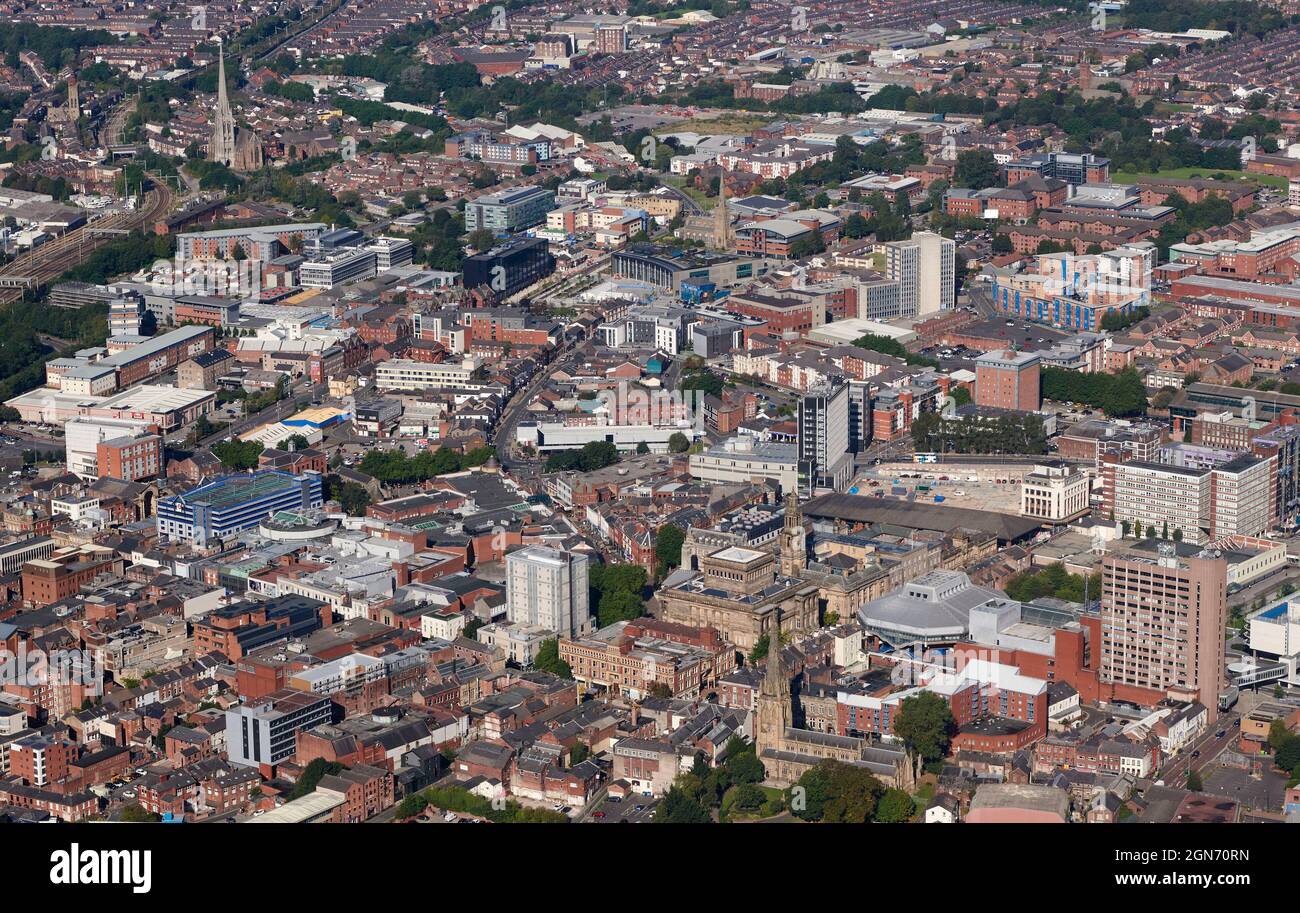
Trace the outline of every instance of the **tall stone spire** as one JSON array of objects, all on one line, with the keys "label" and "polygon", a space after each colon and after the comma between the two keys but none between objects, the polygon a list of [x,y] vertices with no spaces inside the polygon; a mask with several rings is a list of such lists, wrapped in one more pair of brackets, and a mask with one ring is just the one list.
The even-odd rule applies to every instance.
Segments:
[{"label": "tall stone spire", "polygon": [[783,744],[786,729],[793,727],[793,708],[790,681],[783,667],[779,625],[774,625],[769,632],[770,640],[767,655],[767,666],[756,702],[757,731],[754,739],[760,755],[765,751],[780,751]]},{"label": "tall stone spire", "polygon": [[228,97],[224,64],[224,45],[219,45],[218,97],[213,123],[213,129],[209,145],[209,160],[219,162],[229,167],[233,164],[235,156],[235,121]]},{"label": "tall stone spire", "polygon": [[726,192],[726,170],[720,166],[719,200],[713,214],[714,223],[712,233],[713,247],[719,250],[730,250],[734,245],[734,235],[732,230]]}]

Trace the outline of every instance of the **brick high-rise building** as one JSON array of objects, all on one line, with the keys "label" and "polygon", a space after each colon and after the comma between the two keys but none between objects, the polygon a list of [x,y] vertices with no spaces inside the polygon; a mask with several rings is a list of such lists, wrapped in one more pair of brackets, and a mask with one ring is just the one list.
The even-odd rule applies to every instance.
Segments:
[{"label": "brick high-rise building", "polygon": [[976,378],[975,401],[977,405],[1020,411],[1037,411],[1041,404],[1041,359],[1037,354],[1007,350],[994,350],[976,358]]},{"label": "brick high-rise building", "polygon": [[1213,714],[1217,712],[1219,694],[1225,687],[1225,644],[1227,563],[1206,553],[1184,559],[1178,557],[1172,543],[1160,543],[1157,559],[1108,556],[1103,562],[1103,584],[1101,606],[1101,675],[1111,682],[1163,691],[1201,702]]}]

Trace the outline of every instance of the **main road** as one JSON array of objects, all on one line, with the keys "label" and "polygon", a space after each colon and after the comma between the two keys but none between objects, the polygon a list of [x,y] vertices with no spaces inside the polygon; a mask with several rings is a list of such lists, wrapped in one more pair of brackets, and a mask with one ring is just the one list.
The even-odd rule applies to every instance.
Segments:
[{"label": "main road", "polygon": [[1238,736],[1240,717],[1234,711],[1220,715],[1204,733],[1181,751],[1156,775],[1169,787],[1182,788],[1189,770],[1194,769],[1199,770],[1209,765]]},{"label": "main road", "polygon": [[504,471],[508,472],[511,466],[521,466],[523,461],[514,460],[511,451],[516,435],[516,429],[522,418],[527,405],[542,388],[555,370],[572,366],[578,359],[590,352],[594,344],[590,338],[561,352],[552,362],[541,366],[526,386],[514,392],[491,435],[491,442],[496,448],[498,462]]}]

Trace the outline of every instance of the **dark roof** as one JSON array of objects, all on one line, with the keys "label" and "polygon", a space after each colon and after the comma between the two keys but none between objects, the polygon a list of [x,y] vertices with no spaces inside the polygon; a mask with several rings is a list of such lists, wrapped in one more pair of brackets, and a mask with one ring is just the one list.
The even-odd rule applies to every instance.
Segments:
[{"label": "dark roof", "polygon": [[868,524],[888,524],[902,527],[948,533],[961,528],[983,530],[994,533],[1002,543],[1024,540],[1040,529],[1041,524],[1031,519],[988,511],[944,506],[919,502],[887,502],[871,497],[833,493],[814,498],[803,506],[803,514],[810,519],[840,520]]}]

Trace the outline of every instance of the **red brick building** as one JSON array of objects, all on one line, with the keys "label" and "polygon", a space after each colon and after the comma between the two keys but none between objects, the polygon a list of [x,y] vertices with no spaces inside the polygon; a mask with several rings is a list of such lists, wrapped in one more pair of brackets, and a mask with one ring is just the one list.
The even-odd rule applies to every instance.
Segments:
[{"label": "red brick building", "polygon": [[162,438],[154,433],[138,438],[120,437],[97,443],[97,464],[100,477],[106,477],[131,481],[152,478],[163,473],[164,465],[164,451]]},{"label": "red brick building", "polygon": [[976,359],[976,375],[975,400],[976,405],[1019,411],[1035,411],[1041,406],[1041,359],[1037,354],[1015,351],[1007,349],[989,352]]}]

